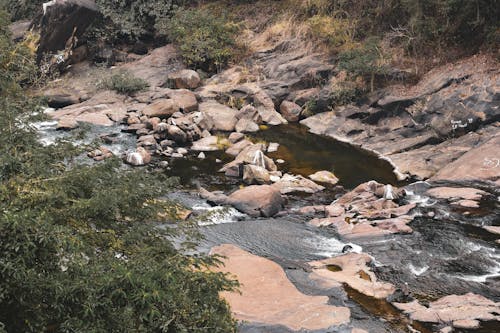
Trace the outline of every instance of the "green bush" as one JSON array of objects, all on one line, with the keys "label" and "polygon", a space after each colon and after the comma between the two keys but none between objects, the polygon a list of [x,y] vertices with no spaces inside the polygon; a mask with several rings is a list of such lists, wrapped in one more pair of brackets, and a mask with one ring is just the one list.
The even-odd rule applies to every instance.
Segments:
[{"label": "green bush", "polygon": [[239,29],[237,25],[229,21],[223,16],[216,16],[205,10],[201,9],[187,9],[177,11],[175,15],[170,19],[161,20],[157,25],[158,31],[164,34],[177,45],[186,64],[191,67],[197,69],[201,69],[210,72],[217,72],[231,61],[239,49],[235,39],[235,35]]},{"label": "green bush", "polygon": [[120,71],[114,74],[102,82],[102,88],[113,90],[121,94],[129,95],[138,92],[145,90],[149,85],[146,81],[140,78],[135,77],[127,71]]},{"label": "green bush", "polygon": [[39,11],[41,11],[42,5],[47,0],[18,0],[14,1],[8,0],[0,0],[0,9],[3,9],[9,13],[13,21],[24,19],[32,18]]}]

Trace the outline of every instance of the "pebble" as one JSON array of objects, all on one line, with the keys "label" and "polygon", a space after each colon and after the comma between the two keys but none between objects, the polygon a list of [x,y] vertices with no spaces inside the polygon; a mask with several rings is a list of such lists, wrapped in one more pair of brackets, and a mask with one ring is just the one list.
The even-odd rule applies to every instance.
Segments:
[{"label": "pebble", "polygon": [[279,164],[282,164],[286,162],[282,159],[278,159],[275,161]]},{"label": "pebble", "polygon": [[276,143],[272,142],[274,143],[269,143],[269,145],[267,151],[268,152],[270,153],[278,151],[279,145],[280,144]]},{"label": "pebble", "polygon": [[197,156],[199,159],[205,159],[206,157],[204,153],[203,152],[199,152],[201,153]]}]

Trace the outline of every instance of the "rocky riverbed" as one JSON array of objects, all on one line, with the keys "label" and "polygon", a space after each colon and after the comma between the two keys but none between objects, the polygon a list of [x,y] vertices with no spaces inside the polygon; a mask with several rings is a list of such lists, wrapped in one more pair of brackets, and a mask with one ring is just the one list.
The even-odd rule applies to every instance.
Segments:
[{"label": "rocky riverbed", "polygon": [[[366,103],[337,108],[313,115],[304,113],[306,102],[314,98],[320,106],[337,71],[323,55],[272,48],[260,50],[249,58],[250,71],[262,80],[249,80],[247,70],[236,66],[203,80],[196,71],[185,69],[173,45],[166,45],[143,55],[123,54],[110,69],[75,60],[62,76],[37,93],[45,96],[51,108],[45,111],[53,121],[36,124],[46,145],[90,124],[85,143],[99,138],[100,145],[81,158],[96,163],[116,155],[130,165],[180,178],[180,187],[169,196],[187,208],[182,217],[197,220],[204,238],[197,250],[223,255],[225,265],[214,269],[232,274],[242,283],[240,293],[224,294],[244,332],[493,332],[500,322],[500,284],[499,215],[500,80],[498,63],[486,56],[476,56],[432,71],[413,87],[393,86],[374,94]],[[123,70],[148,82],[148,89],[126,96],[99,88],[98,78]]]}]

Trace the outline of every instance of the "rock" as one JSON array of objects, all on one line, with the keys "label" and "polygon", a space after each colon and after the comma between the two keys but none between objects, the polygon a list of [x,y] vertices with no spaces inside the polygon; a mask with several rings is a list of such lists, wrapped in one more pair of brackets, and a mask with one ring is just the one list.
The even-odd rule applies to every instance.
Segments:
[{"label": "rock", "polygon": [[270,175],[269,173],[265,168],[253,165],[244,165],[243,170],[243,181],[248,184],[264,184],[270,182]]},{"label": "rock", "polygon": [[168,90],[167,96],[171,99],[178,105],[180,110],[185,113],[196,111],[198,108],[198,102],[196,96],[192,91],[185,89],[179,89],[177,90]]},{"label": "rock", "polygon": [[113,92],[105,91],[95,95],[90,99],[81,103],[68,106],[54,111],[47,112],[45,113],[54,119],[59,121],[63,124],[74,124],[80,122],[101,126],[112,126],[114,123],[113,119],[121,121],[125,119],[127,113],[125,105],[123,101],[124,97]]},{"label": "rock", "polygon": [[79,40],[96,17],[100,15],[94,0],[54,0],[43,4],[43,12],[35,19],[33,24],[40,33],[40,37],[37,52],[38,60],[41,60],[43,54],[48,53],[53,53],[65,49],[67,41],[73,36]]},{"label": "rock", "polygon": [[177,143],[182,144],[186,143],[187,141],[187,135],[183,130],[178,127],[174,125],[170,125],[168,128],[168,133],[169,137]]},{"label": "rock", "polygon": [[234,176],[239,177],[240,173],[239,171],[242,165],[247,164],[251,164],[260,166],[264,168],[269,171],[277,171],[277,168],[273,160],[266,156],[262,153],[262,149],[264,148],[262,144],[254,144],[244,148],[236,157],[235,160],[224,165],[219,171],[224,172],[229,176]]},{"label": "rock", "polygon": [[176,104],[173,99],[161,99],[155,101],[144,108],[142,111],[143,114],[149,117],[167,118],[173,115],[174,113],[179,111],[179,105]]},{"label": "rock", "polygon": [[251,105],[246,105],[239,110],[236,115],[237,119],[241,120],[242,119],[246,119],[251,121],[257,124],[262,124],[262,118],[256,108]]},{"label": "rock", "polygon": [[500,147],[500,132],[497,132],[497,134],[489,140],[475,148],[471,149],[462,156],[439,171],[431,180],[452,180],[456,181],[473,180],[483,180],[498,181],[500,178],[500,158],[498,155],[498,147]]},{"label": "rock", "polygon": [[434,302],[430,302],[428,307],[422,305],[416,300],[409,303],[393,303],[397,308],[409,315],[412,320],[431,323],[441,323],[450,324],[457,328],[476,328],[477,320],[486,321],[500,321],[500,304],[492,301],[482,296],[471,293],[463,295],[452,295],[446,296]]},{"label": "rock", "polygon": [[273,109],[269,109],[262,107],[258,107],[257,110],[262,119],[262,121],[266,124],[270,125],[275,126],[288,123],[286,122],[288,121],[284,118],[277,112]]},{"label": "rock", "polygon": [[65,117],[67,118],[62,118],[62,119],[58,121],[56,128],[58,130],[70,130],[74,129],[78,127],[78,122],[73,118]]},{"label": "rock", "polygon": [[193,144],[190,150],[204,152],[222,150],[227,146],[230,144],[228,143],[227,139],[215,136],[208,136],[210,137],[203,138],[197,141],[193,142]]},{"label": "rock", "polygon": [[265,217],[271,217],[280,211],[284,204],[284,201],[278,190],[277,190],[271,186],[265,185],[252,185],[236,191],[228,196],[228,203],[230,204],[238,210],[251,216],[256,217],[262,216]]},{"label": "rock", "polygon": [[448,199],[451,201],[458,199],[463,199],[476,201],[480,201],[484,195],[488,195],[488,193],[484,191],[478,189],[472,188],[465,188],[443,187],[436,187],[428,190],[427,194],[433,197],[443,199]]},{"label": "rock", "polygon": [[207,130],[225,131],[230,132],[235,130],[235,126],[238,121],[236,117],[236,111],[230,108],[215,101],[207,101],[199,104],[199,111],[212,121],[214,127],[210,128],[207,128]]},{"label": "rock", "polygon": [[236,319],[253,323],[262,323],[274,326],[284,326],[293,331],[328,331],[333,327],[349,324],[350,318],[350,310],[346,307],[329,305],[327,296],[311,296],[301,293],[288,279],[282,268],[277,264],[267,259],[253,255],[232,245],[222,245],[212,249],[211,253],[223,256],[223,264],[215,270],[229,273],[237,278],[241,285],[240,289],[241,293],[235,292],[222,292],[222,297],[227,300]]},{"label": "rock", "polygon": [[109,149],[103,146],[102,146],[97,149],[91,151],[86,155],[89,157],[95,160],[96,161],[101,161],[105,159],[113,157],[114,155]]},{"label": "rock", "polygon": [[180,155],[185,155],[189,152],[188,151],[186,148],[180,147],[178,148],[177,149],[177,153],[182,154]]},{"label": "rock", "polygon": [[[395,292],[395,288],[392,284],[378,281],[376,275],[369,269],[368,264],[372,263],[372,259],[369,255],[362,253],[354,253],[352,252],[347,254],[333,258],[311,262],[309,264],[312,268],[312,272],[309,277],[317,283],[319,283],[324,287],[336,286],[340,283],[345,283],[359,292],[367,296],[383,300]],[[338,268],[338,271],[329,270],[328,267],[333,265]]]},{"label": "rock", "polygon": [[238,142],[244,138],[246,136],[242,133],[234,132],[229,135],[228,139],[231,144],[234,144]]},{"label": "rock", "polygon": [[291,122],[296,122],[299,120],[302,109],[300,106],[293,102],[287,101],[283,101],[280,106],[280,112],[283,117],[288,121]]},{"label": "rock", "polygon": [[197,158],[201,159],[205,159],[206,157],[206,155],[202,152],[200,152],[197,157]]},{"label": "rock", "polygon": [[70,105],[77,104],[83,101],[81,93],[65,89],[54,89],[52,90],[48,90],[44,92],[44,96],[47,100],[47,105],[52,108],[63,108]]},{"label": "rock", "polygon": [[327,183],[331,185],[335,185],[338,183],[339,179],[332,173],[328,171],[319,171],[307,177],[316,182],[323,183]]},{"label": "rock", "polygon": [[250,133],[259,131],[259,125],[258,125],[251,120],[249,119],[244,119],[245,118],[238,120],[238,121],[235,126],[235,130],[238,132],[243,133]]},{"label": "rock", "polygon": [[251,141],[244,139],[232,145],[225,151],[227,155],[236,156],[240,154],[242,150],[248,147],[253,145],[253,143]]},{"label": "rock", "polygon": [[144,136],[140,136],[137,140],[137,144],[140,146],[147,147],[155,147],[157,146],[157,142],[154,136],[155,135],[142,135]]},{"label": "rock", "polygon": [[310,180],[303,177],[304,176],[296,175],[285,174],[280,180],[272,185],[272,186],[278,190],[283,194],[287,194],[289,193],[296,192],[315,193],[324,190],[324,187],[317,184]]},{"label": "rock", "polygon": [[134,76],[142,79],[148,82],[151,90],[157,87],[163,86],[168,79],[167,78],[170,73],[184,66],[181,58],[175,46],[169,43],[168,45],[152,50],[149,54],[134,61],[119,66],[130,73]]},{"label": "rock", "polygon": [[277,152],[279,147],[279,144],[277,143],[272,142],[268,144],[267,152],[270,153]]},{"label": "rock", "polygon": [[491,233],[497,234],[500,235],[500,226],[484,226],[483,228]]},{"label": "rock", "polygon": [[130,152],[126,154],[125,162],[131,165],[136,166],[140,166],[148,164],[151,160],[151,156],[148,151],[141,147],[138,147],[135,152]]},{"label": "rock", "polygon": [[199,74],[195,71],[185,69],[187,70],[182,70],[177,72],[171,73],[167,78],[174,84],[175,88],[180,89],[195,89],[199,87],[201,80]]},{"label": "rock", "polygon": [[27,20],[20,20],[22,21],[17,21],[13,23],[8,26],[13,41],[16,42],[23,40],[30,27],[32,23],[31,21]]},{"label": "rock", "polygon": [[331,225],[335,227],[337,231],[340,235],[350,239],[362,237],[376,237],[392,233],[411,233],[412,229],[407,224],[413,220],[413,217],[409,215],[410,211],[417,206],[413,203],[400,206],[392,200],[402,196],[404,191],[385,186],[374,181],[371,181],[360,185],[340,198],[335,201],[330,205],[325,207],[325,212],[326,218],[315,218],[308,223],[318,227]]}]

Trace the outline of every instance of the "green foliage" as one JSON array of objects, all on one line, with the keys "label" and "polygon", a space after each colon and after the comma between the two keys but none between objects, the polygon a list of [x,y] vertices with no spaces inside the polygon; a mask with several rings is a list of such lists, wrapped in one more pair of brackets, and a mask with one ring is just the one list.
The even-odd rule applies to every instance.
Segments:
[{"label": "green foliage", "polygon": [[102,87],[106,89],[113,90],[119,93],[128,95],[145,90],[149,86],[147,82],[140,78],[135,77],[130,73],[126,71],[120,71],[114,74],[102,82]]},{"label": "green foliage", "polygon": [[[0,253],[0,332],[235,332],[235,325],[226,302],[219,298],[219,292],[233,289],[237,285],[223,274],[210,272],[208,267],[217,263],[217,258],[203,255],[186,255],[191,243],[198,236],[193,226],[180,224],[174,228],[158,224],[159,217],[171,204],[158,198],[171,188],[172,181],[156,174],[152,176],[143,170],[128,171],[117,158],[95,166],[79,165],[77,157],[78,152],[70,143],[44,146],[38,141],[35,130],[29,125],[34,119],[35,104],[23,92],[19,82],[32,76],[32,55],[20,45],[12,45],[5,27],[6,15],[0,12],[0,88]],[[178,248],[174,247],[172,239],[180,235],[187,241]]]},{"label": "green foliage", "polygon": [[375,75],[383,74],[387,72],[387,67],[384,63],[384,58],[376,38],[369,38],[359,47],[343,52],[339,54],[339,61],[338,65],[339,69],[344,70],[355,76],[370,77],[371,81],[371,91],[373,91]]},{"label": "green foliage", "polygon": [[154,28],[159,19],[170,17],[175,9],[189,2],[184,0],[126,0],[122,1],[110,0],[97,0],[96,2],[102,15],[111,20],[120,35],[132,39],[137,39],[146,36],[150,36],[154,34]]},{"label": "green foliage", "polygon": [[47,0],[18,0],[14,1],[8,0],[0,0],[0,9],[7,11],[11,15],[11,19],[14,21],[18,20],[23,19],[33,18],[35,14],[39,11],[41,11],[42,5]]},{"label": "green foliage", "polygon": [[216,16],[205,10],[201,9],[187,9],[177,11],[175,15],[170,19],[160,21],[157,25],[159,32],[167,35],[169,39],[176,43],[186,64],[193,68],[213,72],[220,70],[225,65],[234,57],[238,47],[235,38],[235,34],[239,31],[239,27],[222,16]]}]

